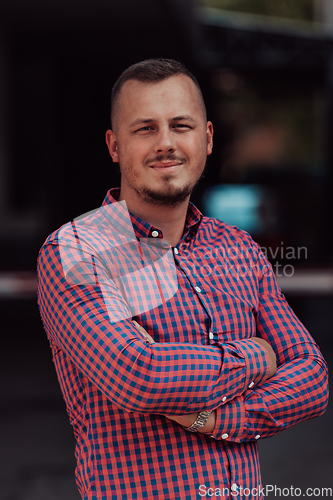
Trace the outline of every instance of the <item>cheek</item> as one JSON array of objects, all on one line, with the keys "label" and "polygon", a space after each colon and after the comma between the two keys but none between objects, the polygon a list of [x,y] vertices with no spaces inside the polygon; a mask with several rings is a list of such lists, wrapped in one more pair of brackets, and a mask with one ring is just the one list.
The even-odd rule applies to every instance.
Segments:
[{"label": "cheek", "polygon": [[148,154],[147,147],[139,142],[134,142],[132,143],[123,145],[119,147],[118,153],[123,162],[124,163],[133,165],[137,164],[138,165],[144,161]]},{"label": "cheek", "polygon": [[118,149],[119,163],[123,169],[131,169],[133,165],[133,161],[135,160],[135,156],[134,153],[130,147],[122,145]]},{"label": "cheek", "polygon": [[186,144],[186,153],[187,153],[189,157],[201,159],[206,157],[207,155],[207,140],[206,136],[198,135],[200,136],[193,136],[190,141]]},{"label": "cheek", "polygon": [[204,167],[206,162],[207,156],[207,143],[203,144],[202,142],[198,141],[193,143],[191,148],[189,148],[188,152],[188,156],[193,166],[196,170],[202,170]]},{"label": "cheek", "polygon": [[135,180],[133,179],[138,179],[141,177],[143,169],[142,164],[143,160],[141,160],[137,150],[132,150],[128,148],[124,150],[119,149],[119,166],[121,174],[124,178],[130,179]]}]

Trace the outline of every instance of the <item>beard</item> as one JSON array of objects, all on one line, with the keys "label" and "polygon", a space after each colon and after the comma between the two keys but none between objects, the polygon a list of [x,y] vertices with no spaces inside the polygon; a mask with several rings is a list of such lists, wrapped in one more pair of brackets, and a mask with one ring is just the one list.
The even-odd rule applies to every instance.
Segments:
[{"label": "beard", "polygon": [[143,198],[145,202],[149,203],[156,206],[175,206],[185,201],[190,195],[193,190],[194,186],[190,185],[187,185],[181,188],[173,188],[169,185],[164,191],[160,191],[151,189],[149,187],[145,187],[141,189],[136,189],[137,193]]},{"label": "beard", "polygon": [[180,204],[190,197],[191,194],[204,176],[206,168],[207,162],[199,178],[194,183],[188,184],[182,187],[176,188],[169,182],[171,176],[165,177],[165,188],[160,190],[155,189],[155,190],[148,187],[144,187],[140,188],[132,186],[141,198],[146,202],[153,205],[158,206],[176,206]]},{"label": "beard", "polygon": [[[198,179],[193,183],[189,183],[181,187],[175,188],[172,184],[172,175],[164,176],[164,188],[159,190],[148,187],[142,187],[140,188],[132,186],[141,198],[148,203],[157,206],[176,206],[184,201],[189,197],[204,175],[206,168],[208,158],[207,157],[205,165]],[[179,158],[172,154],[168,154],[166,159],[171,160],[187,161],[183,158]],[[165,157],[161,155],[156,157],[156,161],[162,161]],[[148,165],[152,160],[147,160]]]}]

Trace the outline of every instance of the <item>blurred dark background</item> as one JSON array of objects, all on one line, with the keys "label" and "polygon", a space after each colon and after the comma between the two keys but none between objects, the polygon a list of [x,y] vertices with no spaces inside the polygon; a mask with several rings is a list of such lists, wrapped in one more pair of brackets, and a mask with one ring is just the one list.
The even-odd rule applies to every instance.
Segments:
[{"label": "blurred dark background", "polygon": [[[51,359],[51,354],[36,305],[35,267],[38,250],[49,233],[67,221],[100,205],[107,190],[119,184],[119,175],[108,154],[104,139],[109,123],[110,91],[119,73],[132,63],[151,57],[172,57],[185,63],[199,79],[215,131],[215,147],[204,177],[193,196],[193,200],[205,214],[217,217],[248,230],[259,243],[272,263],[287,299],[320,346],[329,366],[333,365],[332,325],[333,269],[332,227],[333,201],[333,6],[332,0],[300,0],[296,2],[265,0],[93,0],[83,1],[75,0],[8,0],[0,3],[0,308],[2,339],[0,437],[1,448],[0,497],[7,500],[72,500],[79,498],[74,481],[74,441]],[[332,488],[333,453],[332,410],[330,406],[324,416],[301,424],[260,444],[263,483],[283,488]]]}]

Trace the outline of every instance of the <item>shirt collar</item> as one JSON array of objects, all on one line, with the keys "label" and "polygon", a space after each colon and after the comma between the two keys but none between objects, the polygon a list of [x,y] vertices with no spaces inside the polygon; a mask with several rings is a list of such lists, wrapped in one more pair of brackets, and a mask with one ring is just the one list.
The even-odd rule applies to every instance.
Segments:
[{"label": "shirt collar", "polygon": [[[136,237],[140,238],[149,237],[153,237],[152,232],[157,231],[158,233],[157,237],[162,238],[163,236],[162,231],[158,228],[151,225],[140,218],[129,212],[130,217]],[[195,234],[201,221],[203,216],[201,212],[190,201],[189,205],[184,230],[184,236],[187,234]],[[121,203],[117,203],[120,192],[120,188],[112,188],[107,193],[103,201],[102,206],[113,204],[115,204],[113,215],[121,220],[123,219],[125,209]]]}]

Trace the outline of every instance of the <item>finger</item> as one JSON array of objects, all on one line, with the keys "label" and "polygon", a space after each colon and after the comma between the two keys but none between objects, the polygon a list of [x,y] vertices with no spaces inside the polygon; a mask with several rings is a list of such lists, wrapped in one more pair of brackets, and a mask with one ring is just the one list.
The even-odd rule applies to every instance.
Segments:
[{"label": "finger", "polygon": [[145,335],[150,344],[153,344],[155,342],[153,338],[146,332]]},{"label": "finger", "polygon": [[140,332],[141,333],[144,335],[150,344],[154,343],[154,339],[150,336],[146,330],[134,320],[133,319],[133,323]]}]

